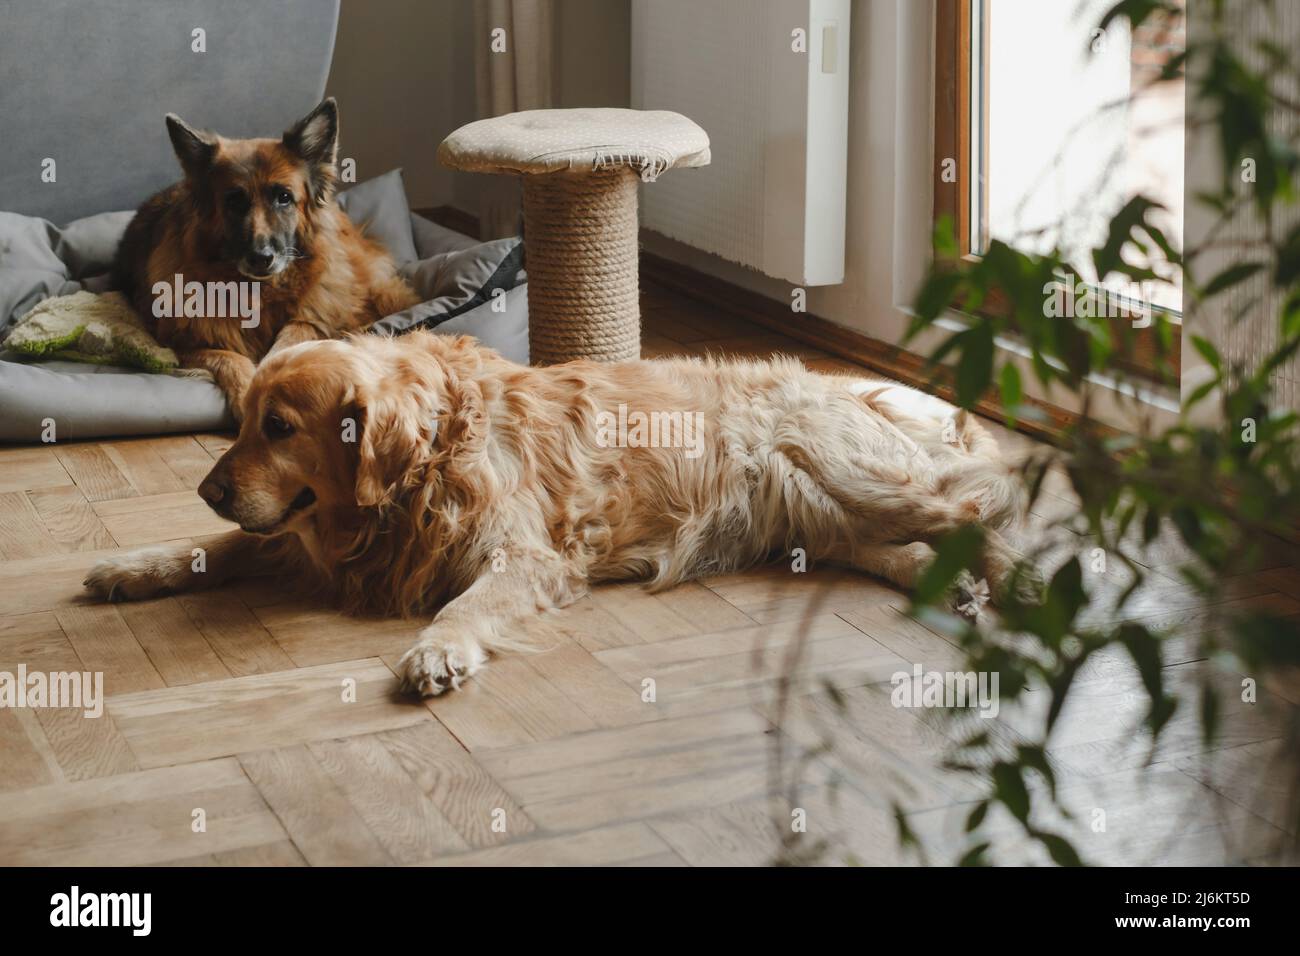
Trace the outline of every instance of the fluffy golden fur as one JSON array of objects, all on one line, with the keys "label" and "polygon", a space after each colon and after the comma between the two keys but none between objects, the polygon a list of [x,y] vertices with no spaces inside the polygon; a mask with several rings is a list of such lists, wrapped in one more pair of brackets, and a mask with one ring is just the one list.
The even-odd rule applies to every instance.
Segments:
[{"label": "fluffy golden fur", "polygon": [[[172,590],[214,585],[234,574],[303,572],[315,578],[349,610],[408,616],[435,615],[401,663],[404,683],[427,696],[454,686],[482,666],[489,651],[522,645],[538,612],[570,604],[601,580],[641,579],[656,591],[699,576],[744,568],[799,547],[813,560],[835,560],[910,588],[933,555],[928,541],[974,521],[988,531],[982,569],[994,595],[1023,578],[1012,571],[1018,557],[998,532],[1022,507],[1018,481],[1000,461],[995,443],[973,419],[924,394],[897,386],[811,373],[794,359],[730,363],[693,359],[526,369],[469,340],[418,333],[397,340],[366,336],[294,346],[266,358],[251,385],[241,434],[199,489],[216,511],[242,525],[208,553],[206,573],[192,573],[190,549],[155,549],[106,560],[92,570],[86,585],[103,597],[137,599]],[[628,411],[699,414],[700,442],[648,448],[612,439],[606,424],[622,405]]]},{"label": "fluffy golden fur", "polygon": [[[168,116],[168,129],[185,178],[144,202],[126,230],[114,266],[116,284],[127,293],[156,339],[176,350],[183,366],[211,371],[237,419],[242,417],[242,401],[257,362],[270,351],[303,341],[334,337],[362,329],[382,317],[415,304],[419,297],[397,273],[387,250],[362,234],[335,202],[338,123],[336,104],[330,98],[276,139],[229,139],[193,129],[176,117]],[[154,287],[159,281],[171,285],[177,274],[186,282],[225,283],[258,281],[261,313],[255,326],[244,328],[238,316],[154,316]]]}]

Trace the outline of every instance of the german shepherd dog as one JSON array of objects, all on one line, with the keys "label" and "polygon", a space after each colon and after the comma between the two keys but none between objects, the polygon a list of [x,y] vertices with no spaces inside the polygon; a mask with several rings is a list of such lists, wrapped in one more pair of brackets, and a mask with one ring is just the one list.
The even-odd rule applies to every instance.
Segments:
[{"label": "german shepherd dog", "polygon": [[[336,203],[338,118],[336,101],[330,97],[278,138],[229,139],[193,128],[171,113],[165,123],[185,178],[144,202],[127,228],[114,263],[115,284],[126,293],[157,340],[176,350],[182,366],[208,370],[224,393],[235,418],[242,421],[242,402],[258,361],[267,354],[298,342],[336,337],[361,330],[383,316],[415,304],[419,297],[397,273],[389,253],[355,227]],[[174,285],[177,275],[185,286],[192,282],[222,284],[257,281],[260,309],[247,323],[238,315],[185,315],[178,301],[162,316],[154,314],[154,284]]]}]

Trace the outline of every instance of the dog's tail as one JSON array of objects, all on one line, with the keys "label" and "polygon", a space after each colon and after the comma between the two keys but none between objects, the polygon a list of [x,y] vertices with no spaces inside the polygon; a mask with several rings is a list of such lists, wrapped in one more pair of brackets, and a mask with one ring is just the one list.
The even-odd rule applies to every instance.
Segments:
[{"label": "dog's tail", "polygon": [[897,384],[862,381],[849,386],[861,401],[927,451],[937,470],[936,490],[947,500],[975,505],[979,522],[991,528],[1004,528],[1020,521],[1027,509],[1027,494],[1017,469],[989,432],[965,409],[956,409],[934,396]]}]

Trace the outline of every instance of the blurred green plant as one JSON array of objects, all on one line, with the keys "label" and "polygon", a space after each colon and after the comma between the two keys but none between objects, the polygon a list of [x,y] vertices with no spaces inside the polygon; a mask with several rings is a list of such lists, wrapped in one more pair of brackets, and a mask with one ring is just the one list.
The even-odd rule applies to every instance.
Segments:
[{"label": "blurred green plant", "polygon": [[[1300,226],[1280,227],[1280,211],[1296,204],[1300,81],[1293,50],[1271,40],[1243,38],[1241,8],[1250,1],[1272,10],[1270,0],[1208,0],[1194,9],[1207,20],[1189,32],[1185,51],[1169,60],[1153,83],[1187,83],[1188,135],[1210,134],[1219,151],[1218,189],[1194,196],[1214,221],[1201,240],[1181,253],[1156,224],[1157,202],[1135,195],[1110,220],[1105,240],[1089,252],[1098,283],[1116,277],[1142,283],[1182,269],[1189,305],[1183,333],[1208,366],[1207,378],[1186,395],[1177,424],[1120,434],[1092,416],[1098,388],[1132,380],[1134,335],[1110,319],[1046,314],[1044,288],[1080,274],[1059,249],[1032,255],[995,238],[979,258],[960,258],[950,222],[940,222],[935,239],[935,259],[916,297],[906,342],[941,329],[948,334],[928,356],[935,371],[947,375],[958,404],[968,408],[997,393],[1010,424],[1038,413],[1025,402],[1021,368],[1013,356],[995,346],[1002,339],[1020,342],[1039,385],[1075,394],[1081,413],[1060,435],[1058,446],[1033,455],[1021,469],[1031,501],[1038,500],[1049,472],[1063,470],[1081,504],[1061,522],[1128,570],[1124,589],[1091,588],[1076,554],[1053,572],[1041,604],[1023,603],[1012,588],[995,623],[973,626],[942,611],[943,595],[963,567],[973,570],[970,532],[939,544],[939,557],[917,591],[912,613],[961,643],[971,670],[1000,673],[1004,708],[1033,686],[1048,696],[1034,737],[996,747],[985,730],[964,736],[949,765],[979,776],[987,795],[970,812],[960,864],[989,863],[998,839],[983,833],[990,809],[1000,805],[1059,865],[1086,862],[1065,837],[1042,827],[1038,801],[1056,802],[1056,781],[1047,746],[1082,669],[1097,655],[1124,655],[1132,662],[1147,698],[1144,730],[1152,753],[1174,714],[1194,706],[1206,741],[1215,739],[1224,702],[1209,676],[1196,687],[1172,686],[1163,667],[1165,645],[1179,630],[1157,630],[1127,608],[1151,574],[1138,559],[1165,532],[1181,540],[1175,571],[1211,605],[1224,601],[1229,578],[1263,568],[1281,540],[1294,542],[1300,529],[1300,432],[1295,411],[1276,408],[1275,377],[1300,351]],[[1230,656],[1242,673],[1259,676],[1300,664],[1300,622],[1261,611],[1223,611],[1215,623],[1192,634],[1198,658]],[[1240,322],[1270,301],[1279,302],[1277,345],[1250,366],[1226,362],[1207,335],[1198,334],[1198,319],[1212,312],[1223,322]],[[1121,0],[1098,23],[1175,28],[1184,14],[1181,4],[1158,0]],[[1174,340],[1170,316],[1157,311],[1152,317],[1157,373],[1176,386],[1168,359]],[[1230,290],[1255,289],[1265,275],[1276,296],[1256,296],[1231,315],[1220,305]],[[1224,239],[1226,227],[1250,208],[1260,229],[1251,238]],[[1213,249],[1229,265],[1201,280],[1196,270]],[[899,807],[899,839],[916,842]],[[1253,182],[1243,182],[1243,162],[1254,167]],[[1287,748],[1294,754],[1295,728],[1291,728]],[[951,332],[954,311],[964,327]]]}]

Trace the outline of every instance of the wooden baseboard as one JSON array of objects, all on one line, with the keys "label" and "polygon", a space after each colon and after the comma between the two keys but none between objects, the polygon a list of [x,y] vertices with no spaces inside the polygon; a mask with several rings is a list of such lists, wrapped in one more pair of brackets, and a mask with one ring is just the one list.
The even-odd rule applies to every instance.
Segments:
[{"label": "wooden baseboard", "polygon": [[462,233],[476,239],[481,239],[479,217],[451,205],[442,205],[435,207],[428,207],[414,210],[414,212],[438,224]]},{"label": "wooden baseboard", "polygon": [[[950,373],[947,368],[929,369],[925,358],[809,313],[793,313],[782,303],[655,254],[643,252],[641,258],[641,275],[647,280],[731,314],[832,354],[865,366],[884,376],[952,400],[956,394],[948,382]],[[1017,420],[1016,429],[1038,439],[1059,443],[1064,431],[1079,420],[1077,415],[1040,400],[1026,398],[1024,402],[1042,414],[1042,420]],[[1001,421],[1005,420],[1004,408],[996,395],[992,393],[975,405],[976,412]]]}]

